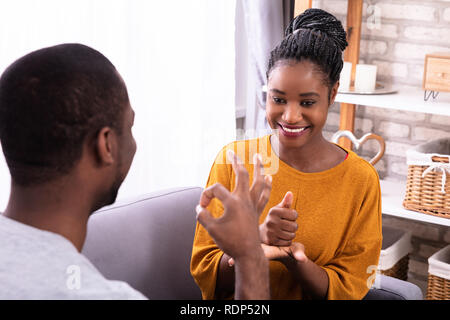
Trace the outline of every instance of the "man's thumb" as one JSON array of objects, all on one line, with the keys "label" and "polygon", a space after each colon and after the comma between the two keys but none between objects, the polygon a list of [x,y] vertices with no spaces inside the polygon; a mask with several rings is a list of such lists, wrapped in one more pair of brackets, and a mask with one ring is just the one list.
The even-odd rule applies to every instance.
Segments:
[{"label": "man's thumb", "polygon": [[288,191],[285,195],[283,199],[279,205],[280,206],[284,208],[290,208],[292,206],[293,200],[293,193],[290,191]]}]

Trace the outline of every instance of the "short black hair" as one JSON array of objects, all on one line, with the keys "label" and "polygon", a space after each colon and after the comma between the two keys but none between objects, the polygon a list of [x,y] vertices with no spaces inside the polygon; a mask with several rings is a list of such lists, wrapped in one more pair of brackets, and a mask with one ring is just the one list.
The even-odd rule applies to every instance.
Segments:
[{"label": "short black hair", "polygon": [[83,145],[87,138],[95,136],[104,127],[109,126],[121,134],[124,109],[129,102],[126,87],[113,64],[101,53],[87,46],[80,44],[61,44],[32,52],[19,59],[7,68],[0,79],[0,139],[3,150],[13,181],[19,185],[28,186],[46,182],[69,172],[81,157]]},{"label": "short black hair", "polygon": [[343,67],[342,52],[348,44],[346,40],[346,33],[340,21],[330,13],[320,9],[312,8],[314,9],[308,9],[293,19],[285,31],[285,37],[278,46],[271,51],[269,61],[267,72],[267,79],[271,71],[279,61],[294,61],[299,62],[303,60],[308,60],[314,63],[318,69],[324,76],[324,82],[330,89],[339,79],[340,73]]}]

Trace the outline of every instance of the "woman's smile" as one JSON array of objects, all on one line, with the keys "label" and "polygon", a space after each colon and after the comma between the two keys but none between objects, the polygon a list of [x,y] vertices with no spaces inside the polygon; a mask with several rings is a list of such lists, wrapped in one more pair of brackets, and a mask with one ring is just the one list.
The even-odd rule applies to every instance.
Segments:
[{"label": "woman's smile", "polygon": [[290,137],[294,138],[299,137],[305,134],[310,131],[310,126],[296,126],[279,123],[277,123],[280,129],[280,132],[285,136],[289,138]]}]

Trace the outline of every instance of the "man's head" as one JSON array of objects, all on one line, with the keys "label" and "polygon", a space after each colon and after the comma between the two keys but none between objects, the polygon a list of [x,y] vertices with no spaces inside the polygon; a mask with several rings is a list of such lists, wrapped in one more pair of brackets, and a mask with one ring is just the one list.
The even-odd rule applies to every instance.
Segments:
[{"label": "man's head", "polygon": [[[52,181],[69,174],[79,162],[83,155],[84,150],[92,150],[98,156],[100,165],[104,159],[100,144],[105,142],[106,152],[113,136],[118,145],[112,164],[116,173],[110,188],[118,189],[127,173],[136,149],[135,143],[131,133],[131,129],[133,113],[131,109],[125,84],[111,62],[98,51],[80,44],[64,44],[35,51],[19,59],[6,69],[0,79],[0,139],[5,157],[10,171],[13,183],[25,187],[31,187]],[[111,190],[108,202],[114,201],[117,190]]]}]

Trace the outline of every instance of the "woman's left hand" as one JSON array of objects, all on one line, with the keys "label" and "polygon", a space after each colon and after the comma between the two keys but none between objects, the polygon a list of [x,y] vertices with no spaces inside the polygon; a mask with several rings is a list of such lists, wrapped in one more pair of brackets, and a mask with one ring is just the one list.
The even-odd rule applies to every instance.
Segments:
[{"label": "woman's left hand", "polygon": [[270,260],[280,261],[281,262],[294,261],[303,262],[307,260],[307,258],[305,254],[305,250],[304,245],[298,242],[292,242],[291,246],[272,246],[264,244],[261,244],[266,257]]},{"label": "woman's left hand", "polygon": [[[279,261],[283,263],[292,262],[306,262],[307,258],[304,251],[305,251],[304,245],[298,242],[292,242],[291,246],[274,246],[263,244],[261,244],[263,250],[265,255],[268,260],[272,260]],[[234,262],[231,257],[228,261],[229,266],[234,266]]]}]

